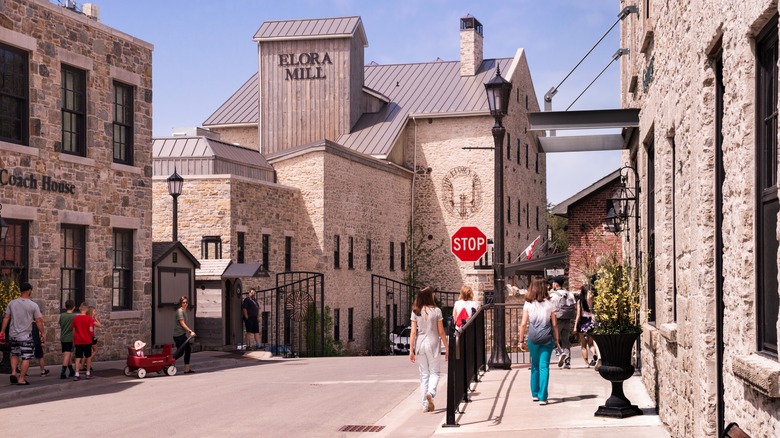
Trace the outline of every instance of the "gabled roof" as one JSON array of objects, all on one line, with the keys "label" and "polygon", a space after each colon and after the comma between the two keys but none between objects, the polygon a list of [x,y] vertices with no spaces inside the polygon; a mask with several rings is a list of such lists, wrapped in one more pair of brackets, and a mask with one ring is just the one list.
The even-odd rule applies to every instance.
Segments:
[{"label": "gabled roof", "polygon": [[[460,61],[438,61],[414,64],[370,65],[364,67],[364,87],[387,97],[391,101],[376,113],[366,113],[360,118],[351,132],[341,135],[336,142],[349,148],[372,156],[385,156],[390,153],[391,149],[410,117],[434,117],[482,114],[489,115],[484,83],[494,76],[497,64],[504,73],[509,71],[513,58],[484,60],[475,76],[460,76]],[[258,124],[257,110],[259,94],[258,75],[255,74],[226,102],[217,109],[202,125],[207,126]]]},{"label": "gabled roof", "polygon": [[200,268],[195,271],[196,280],[220,280],[225,271],[232,262],[230,259],[205,259],[203,260],[199,260],[200,264]]},{"label": "gabled roof", "polygon": [[202,136],[194,137],[179,137],[157,138],[153,139],[153,158],[217,158],[256,167],[271,169],[264,156],[256,150],[228,143]]},{"label": "gabled roof", "polygon": [[618,180],[620,176],[620,169],[614,171],[567,199],[554,206],[551,210],[551,214],[563,217],[568,217],[568,208],[576,203],[581,201],[611,183]]},{"label": "gabled roof", "polygon": [[359,16],[352,16],[344,17],[309,19],[291,20],[269,21],[263,23],[254,36],[254,41],[288,40],[297,39],[347,38],[356,35],[362,42],[365,48],[369,45]]},{"label": "gabled roof", "polygon": [[181,251],[184,256],[191,260],[192,263],[196,269],[200,268],[200,263],[187,249],[179,240],[174,242],[153,242],[153,264],[157,263],[162,259],[175,250]]}]

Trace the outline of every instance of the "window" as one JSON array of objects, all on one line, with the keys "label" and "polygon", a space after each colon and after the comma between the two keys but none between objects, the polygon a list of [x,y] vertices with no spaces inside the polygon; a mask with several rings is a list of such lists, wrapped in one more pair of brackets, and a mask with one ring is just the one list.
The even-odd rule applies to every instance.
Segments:
[{"label": "window", "polygon": [[335,234],[334,239],[334,269],[340,269],[340,236]]},{"label": "window", "polygon": [[530,211],[529,213],[530,207],[528,202],[527,202],[525,207],[526,217],[526,228],[530,228],[530,215],[529,217]]},{"label": "window", "polygon": [[237,232],[237,263],[245,263],[245,233],[241,232]]},{"label": "window", "polygon": [[507,197],[507,223],[511,224],[511,205],[512,205],[511,201],[511,197]]},{"label": "window", "polygon": [[654,323],[656,320],[656,298],[655,289],[656,269],[655,258],[656,260],[655,245],[655,213],[654,209],[655,203],[655,168],[654,145],[651,137],[651,139],[647,146],[647,210],[646,214],[647,218],[647,234],[648,250],[647,265],[648,287],[647,291],[648,321]]},{"label": "window", "polygon": [[520,227],[521,221],[521,210],[522,210],[521,206],[521,202],[518,198],[517,205],[517,223]]},{"label": "window", "polygon": [[285,272],[288,272],[292,270],[292,236],[285,236]]},{"label": "window", "polygon": [[366,245],[366,270],[371,270],[371,240],[367,238]]},{"label": "window", "polygon": [[521,163],[521,143],[519,139],[517,139],[516,161],[516,162],[519,166]]},{"label": "window", "polygon": [[131,310],[133,303],[133,230],[115,229],[113,232],[113,263],[112,308],[115,310]]},{"label": "window", "polygon": [[777,356],[778,283],[777,278],[778,272],[777,255],[778,251],[777,226],[777,219],[780,208],[777,187],[778,146],[777,142],[778,122],[777,108],[778,104],[778,19],[777,14],[761,32],[756,39],[757,70],[756,81],[757,96],[756,111],[757,136],[756,143],[756,180],[757,206],[756,217],[757,291],[757,349]]},{"label": "window", "polygon": [[395,271],[395,251],[394,242],[390,242],[390,250],[389,254],[390,266],[390,271]]},{"label": "window", "polygon": [[66,65],[62,65],[61,72],[61,112],[62,124],[61,128],[62,134],[62,152],[75,155],[86,156],[86,72]]},{"label": "window", "polygon": [[63,257],[61,265],[61,308],[65,308],[64,303],[69,299],[74,301],[77,306],[81,303],[85,301],[85,268],[86,226],[68,225],[63,224],[61,227],[61,252]]},{"label": "window", "polygon": [[539,219],[540,219],[540,215],[539,206],[536,206],[536,211],[535,226],[536,230],[539,230],[540,226]]},{"label": "window", "polygon": [[535,171],[538,175],[539,171],[539,155],[538,151],[535,155]]},{"label": "window", "polygon": [[678,279],[677,272],[678,272],[677,261],[677,247],[676,243],[677,239],[676,193],[677,185],[676,186],[677,176],[676,145],[673,136],[671,139],[671,183],[672,188],[671,193],[671,210],[672,232],[672,289],[673,321],[677,322],[677,307],[678,287],[677,283]]},{"label": "window", "polygon": [[114,162],[130,165],[133,165],[133,147],[134,121],[133,117],[134,111],[134,91],[133,87],[117,82],[113,82],[113,158]]},{"label": "window", "polygon": [[525,162],[526,168],[529,168],[529,145],[527,144],[525,144]]},{"label": "window", "polygon": [[348,340],[353,342],[354,338],[353,322],[354,312],[354,308],[348,308]]},{"label": "window", "polygon": [[0,44],[0,77],[4,78],[0,84],[0,140],[26,145],[29,141],[28,137],[29,121],[29,107],[28,94],[29,87],[28,56],[27,52],[8,46]]},{"label": "window", "polygon": [[0,280],[5,279],[11,279],[19,283],[28,281],[28,249],[27,244],[28,240],[29,228],[28,222],[9,219],[4,219],[9,227],[7,233],[6,238],[0,241]]},{"label": "window", "polygon": [[401,242],[400,245],[400,267],[401,271],[405,271],[406,269],[406,246],[405,242]]},{"label": "window", "polygon": [[340,340],[340,309],[334,309],[334,314],[333,319],[334,323],[333,332],[333,337],[334,341],[339,342]]},{"label": "window", "polygon": [[220,236],[203,236],[201,243],[201,254],[203,259],[221,259],[222,251],[222,242]]},{"label": "window", "polygon": [[507,134],[506,150],[507,158],[506,156],[507,161],[511,160],[511,136],[508,132]]},{"label": "window", "polygon": [[354,237],[350,236],[348,239],[348,269],[354,269]]},{"label": "window", "polygon": [[269,271],[269,261],[270,239],[270,235],[266,234],[262,234],[262,266],[264,271]]}]

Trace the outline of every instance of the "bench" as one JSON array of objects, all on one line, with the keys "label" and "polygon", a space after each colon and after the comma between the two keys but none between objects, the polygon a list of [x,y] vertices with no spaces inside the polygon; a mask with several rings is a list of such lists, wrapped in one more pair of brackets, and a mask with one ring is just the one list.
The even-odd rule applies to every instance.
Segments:
[{"label": "bench", "polygon": [[750,438],[750,436],[741,429],[737,423],[733,422],[726,427],[723,434],[721,438]]}]

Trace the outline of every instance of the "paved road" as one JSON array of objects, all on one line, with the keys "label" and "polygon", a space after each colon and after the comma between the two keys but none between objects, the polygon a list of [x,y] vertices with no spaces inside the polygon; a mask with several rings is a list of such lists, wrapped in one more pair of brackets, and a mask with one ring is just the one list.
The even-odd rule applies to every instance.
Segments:
[{"label": "paved road", "polygon": [[[19,436],[29,434],[33,425],[37,436],[73,436],[74,431],[91,436],[243,436],[333,437],[360,435],[338,431],[344,425],[372,425],[418,390],[417,368],[404,356],[393,357],[323,358],[252,361],[244,366],[170,377],[151,374],[143,380],[121,376],[116,372],[102,378],[99,370],[95,379],[80,382],[62,381],[45,394],[30,400],[35,402],[2,409],[3,436]],[[429,416],[433,430],[441,423],[441,415]],[[42,378],[31,377],[33,385]],[[53,374],[44,379],[60,379]],[[439,387],[444,390],[446,383],[444,379]],[[423,436],[430,436],[433,431],[429,429]]]}]

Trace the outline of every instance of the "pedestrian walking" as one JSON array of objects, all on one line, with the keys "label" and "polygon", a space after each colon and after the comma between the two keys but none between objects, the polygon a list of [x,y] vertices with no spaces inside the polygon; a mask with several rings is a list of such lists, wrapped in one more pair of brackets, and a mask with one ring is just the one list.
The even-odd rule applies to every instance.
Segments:
[{"label": "pedestrian walking", "polygon": [[0,328],[0,341],[4,340],[6,327],[9,329],[9,341],[11,352],[11,368],[10,383],[20,385],[30,385],[26,379],[30,361],[34,356],[34,345],[32,333],[32,324],[35,323],[41,335],[45,337],[44,324],[42,314],[38,305],[30,299],[32,292],[32,284],[23,281],[20,285],[20,297],[11,301],[6,308]]},{"label": "pedestrian walking", "polygon": [[256,292],[254,288],[250,288],[248,295],[242,302],[242,314],[245,326],[246,348],[249,349],[253,347],[259,350],[261,347],[260,343],[259,312],[259,305],[256,299]]},{"label": "pedestrian walking", "polygon": [[197,334],[189,328],[187,314],[188,303],[189,301],[185,295],[179,298],[179,306],[176,311],[176,323],[173,331],[174,341],[177,348],[177,352],[174,358],[176,360],[183,355],[184,357],[184,374],[196,373],[190,366],[191,346],[190,339]]},{"label": "pedestrian walking", "polygon": [[576,301],[574,295],[570,292],[563,288],[565,278],[561,276],[556,276],[551,279],[552,290],[551,293],[551,299],[555,305],[558,334],[558,338],[560,342],[560,354],[558,362],[558,367],[570,368],[571,351],[570,344],[570,338],[574,321],[576,317]]},{"label": "pedestrian walking", "polygon": [[[73,332],[71,324],[76,315],[74,312],[75,308],[75,304],[73,300],[70,299],[65,302],[65,312],[61,313],[59,318],[60,334],[61,348],[63,357],[60,378],[61,379],[71,378],[75,376],[75,372],[71,362],[73,350]],[[68,371],[68,375],[66,377],[66,370]]]},{"label": "pedestrian walking", "polygon": [[458,299],[453,306],[453,320],[456,327],[459,328],[477,311],[480,306],[478,302],[474,301],[472,287],[465,285],[460,290]]},{"label": "pedestrian walking", "polygon": [[441,309],[437,307],[434,298],[434,288],[427,286],[419,291],[413,304],[411,316],[410,359],[412,363],[417,363],[420,375],[420,387],[422,398],[422,412],[430,412],[434,410],[434,404],[433,400],[436,395],[437,386],[440,376],[440,361],[441,343],[445,344],[445,361],[448,360],[449,347],[446,341],[446,336],[443,325],[443,317]]},{"label": "pedestrian walking", "polygon": [[[577,306],[577,310],[575,322],[575,327],[578,334],[581,348],[581,353],[587,367],[596,366],[598,361],[596,351],[593,340],[587,333],[595,326],[592,319],[593,315],[591,311],[592,307],[592,299],[587,286],[583,285],[580,289],[579,305]],[[592,353],[593,360],[590,360],[589,355]]]},{"label": "pedestrian walking", "polygon": [[[554,304],[550,300],[544,280],[539,278],[532,280],[527,293],[521,323],[519,329],[520,351],[530,351],[531,361],[530,387],[532,399],[542,405],[548,405],[549,368],[550,358],[554,346],[560,348]],[[529,338],[525,341],[526,327]]]},{"label": "pedestrian walking", "polygon": [[44,350],[46,347],[46,343],[45,338],[41,337],[40,332],[38,329],[37,324],[33,322],[31,329],[32,329],[33,340],[34,350],[34,357],[38,360],[38,364],[40,368],[40,376],[45,376],[51,372],[45,368],[45,361]]},{"label": "pedestrian walking", "polygon": [[92,345],[92,339],[94,335],[94,320],[86,313],[89,309],[86,303],[82,303],[79,307],[79,314],[74,317],[71,324],[73,332],[73,338],[75,346],[75,371],[74,380],[77,381],[81,380],[80,372],[82,364],[85,364],[86,372],[86,379],[91,379]]},{"label": "pedestrian walking", "polygon": [[[95,359],[99,350],[98,344],[99,342],[97,335],[96,328],[103,328],[102,323],[98,320],[96,312],[96,308],[93,306],[89,306],[89,308],[87,311],[87,315],[91,317],[93,320],[95,330],[92,336],[92,350],[91,357],[93,361]],[[89,371],[94,371],[91,367]]]}]

